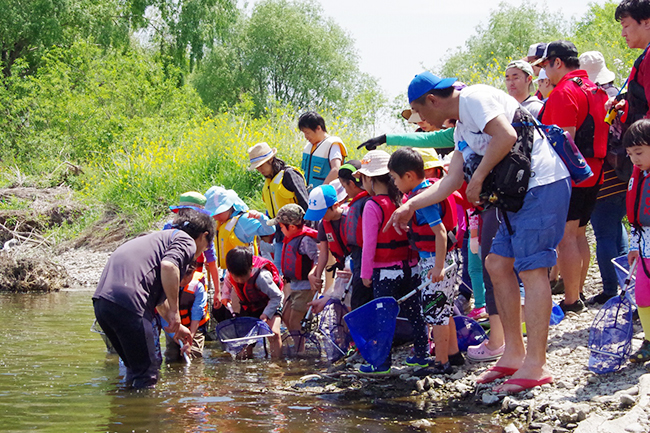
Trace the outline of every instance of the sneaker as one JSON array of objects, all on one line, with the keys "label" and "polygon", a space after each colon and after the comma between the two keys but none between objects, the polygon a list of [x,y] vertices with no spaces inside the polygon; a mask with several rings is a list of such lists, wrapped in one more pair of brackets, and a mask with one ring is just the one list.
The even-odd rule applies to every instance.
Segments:
[{"label": "sneaker", "polygon": [[429,359],[425,357],[415,356],[410,356],[406,359],[405,363],[407,366],[424,368],[429,366],[430,365],[430,361]]},{"label": "sneaker", "polygon": [[480,345],[468,347],[467,352],[467,359],[474,362],[478,362],[491,361],[499,359],[503,355],[505,348],[505,344],[500,347],[496,349],[492,350],[487,347],[488,340],[486,338]]},{"label": "sneaker", "polygon": [[579,298],[582,302],[586,304],[587,300],[586,297],[583,292],[580,292],[579,297]]},{"label": "sneaker", "polygon": [[416,370],[413,374],[416,376],[421,377],[433,375],[448,375],[453,373],[453,369],[449,361],[444,364],[440,362],[436,361],[433,365],[429,367]]},{"label": "sneaker", "polygon": [[631,363],[643,363],[650,360],[650,341],[644,339],[644,340],[639,350],[632,355],[629,359]]},{"label": "sneaker", "polygon": [[594,296],[588,299],[586,303],[588,305],[601,305],[605,303],[610,299],[617,295],[610,295],[605,293],[601,293],[599,294]]},{"label": "sneaker", "polygon": [[552,294],[555,295],[564,294],[565,292],[564,283],[563,279],[558,279],[558,280],[554,286],[552,286]]},{"label": "sneaker", "polygon": [[580,299],[577,300],[577,301],[571,304],[566,304],[564,299],[561,301],[559,305],[565,314],[571,312],[577,313],[581,313],[585,311],[586,309],[584,302]]},{"label": "sneaker", "polygon": [[487,318],[488,316],[485,306],[481,307],[472,309],[467,315],[467,317],[471,318],[478,321],[480,319]]},{"label": "sneaker", "polygon": [[375,374],[379,375],[384,374],[389,374],[391,370],[391,365],[386,364],[378,367],[374,367],[373,365],[368,364],[364,364],[359,367],[358,371],[361,373],[366,374]]},{"label": "sneaker", "polygon": [[453,366],[461,366],[465,364],[465,359],[462,353],[460,351],[455,354],[451,355],[449,355],[448,360],[449,358],[449,363]]}]

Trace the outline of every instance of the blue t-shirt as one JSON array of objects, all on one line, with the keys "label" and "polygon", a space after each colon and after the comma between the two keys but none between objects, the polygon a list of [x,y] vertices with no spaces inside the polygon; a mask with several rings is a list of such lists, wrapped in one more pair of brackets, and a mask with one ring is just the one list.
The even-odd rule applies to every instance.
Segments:
[{"label": "blue t-shirt", "polygon": [[[418,225],[427,224],[431,227],[434,227],[442,223],[442,210],[441,205],[437,203],[415,211],[415,217]],[[410,197],[416,194],[420,189],[428,187],[431,185],[430,181],[425,179],[425,180],[412,190],[409,196]],[[421,258],[426,258],[435,256],[435,251],[420,251],[419,254]]]}]

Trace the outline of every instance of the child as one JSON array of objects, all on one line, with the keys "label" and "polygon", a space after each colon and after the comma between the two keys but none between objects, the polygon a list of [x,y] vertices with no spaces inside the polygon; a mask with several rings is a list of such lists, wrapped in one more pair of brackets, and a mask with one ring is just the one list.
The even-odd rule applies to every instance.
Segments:
[{"label": "child", "polygon": [[304,148],[302,156],[302,168],[308,189],[324,184],[328,184],[332,181],[337,178],[339,168],[347,155],[347,151],[345,146],[340,138],[334,136],[330,136],[327,132],[324,119],[317,113],[312,110],[301,115],[298,123],[298,127],[308,142]]},{"label": "child", "polygon": [[[267,225],[268,217],[254,210],[249,210],[247,205],[240,199],[235,191],[218,186],[213,186],[205,194],[206,200],[205,209],[217,223],[217,230],[215,244],[219,269],[226,270],[226,254],[232,249],[238,246],[252,246],[257,251],[255,243],[255,236],[267,236],[275,234],[275,227]],[[222,305],[218,298],[219,291],[215,290],[214,308],[219,309]]]},{"label": "child", "polygon": [[[268,339],[272,358],[277,360],[281,355],[282,343],[280,333],[282,303],[284,296],[282,290],[283,285],[278,271],[274,264],[269,260],[256,256],[246,247],[236,247],[227,253],[226,257],[227,271],[224,278],[222,293],[222,302],[227,303],[234,289],[240,301],[241,315],[258,318],[265,321],[272,330],[274,335]],[[252,356],[252,345],[248,349],[248,357]]]},{"label": "child", "polygon": [[[179,310],[181,318],[181,324],[189,328],[192,338],[192,344],[187,353],[190,359],[201,358],[205,341],[206,325],[210,318],[208,310],[208,297],[203,273],[197,270],[197,262],[195,261],[189,265],[187,270],[180,282],[179,305]],[[174,334],[166,334],[166,344],[165,357],[167,362],[177,362],[181,360],[181,348],[174,338]],[[167,323],[162,318],[163,327],[167,327]]]},{"label": "child", "polygon": [[[420,280],[428,282],[421,294],[425,321],[433,326],[434,340],[436,344],[435,353],[436,363],[431,367],[416,371],[415,375],[448,374],[453,372],[450,361],[458,365],[464,364],[464,359],[458,348],[455,323],[452,318],[454,293],[454,283],[456,271],[452,271],[445,275],[443,268],[454,264],[453,244],[448,243],[447,231],[455,228],[456,223],[453,219],[456,204],[447,198],[444,205],[436,204],[416,210],[409,227],[409,239],[412,248],[419,253]],[[410,198],[422,192],[432,185],[424,176],[424,165],[421,155],[413,149],[408,147],[399,149],[392,155],[388,163],[388,167],[397,187]]]},{"label": "child", "polygon": [[283,318],[289,331],[299,331],[301,327],[301,322],[309,308],[307,304],[312,300],[314,294],[308,277],[318,263],[319,253],[316,241],[317,234],[316,230],[304,226],[304,211],[298,204],[287,204],[280,209],[274,219],[266,223],[270,225],[279,225],[284,235],[281,263],[282,273],[285,279],[291,283],[291,294],[287,302],[287,308]]},{"label": "child", "polygon": [[[402,195],[393,182],[389,174],[388,163],[390,155],[384,151],[374,150],[367,153],[361,162],[361,167],[355,174],[363,183],[365,189],[372,197],[366,204],[363,211],[362,229],[364,243],[362,253],[361,276],[363,284],[367,287],[372,287],[374,297],[391,296],[397,298],[405,294],[415,287],[412,275],[417,262],[410,249],[406,234],[399,234],[392,226],[384,233],[384,226],[394,211],[401,204]],[[407,358],[406,365],[427,367],[429,363],[427,356],[428,342],[424,320],[422,316],[419,297],[413,295],[399,306],[413,327],[414,347],[414,356]],[[383,365],[376,367],[369,364],[361,365],[359,372],[370,374],[385,374],[390,373],[392,362],[390,354]]]},{"label": "child", "polygon": [[644,340],[639,350],[631,356],[630,361],[634,363],[642,363],[650,360],[650,342],[647,338],[650,334],[650,219],[648,215],[650,211],[650,119],[641,119],[632,124],[623,137],[623,144],[634,166],[627,193],[627,215],[632,228],[628,258],[630,265],[637,260],[635,297],[639,316],[645,336]]},{"label": "child", "polygon": [[359,178],[354,177],[354,173],[362,166],[359,160],[350,160],[339,169],[339,179],[351,199],[348,204],[348,208],[344,229],[346,245],[350,252],[352,272],[350,307],[353,310],[373,299],[372,288],[364,285],[361,279],[361,267],[363,242],[362,225],[362,214],[366,203],[370,197],[363,187],[362,183]]},{"label": "child", "polygon": [[[345,260],[349,253],[344,237],[345,219],[345,212],[348,208],[342,204],[348,195],[337,179],[328,185],[322,185],[313,189],[309,195],[309,206],[304,218],[307,220],[319,222],[317,238],[319,253],[319,257],[327,257],[331,253],[336,261],[332,269],[345,270]],[[314,272],[309,275],[309,280],[313,288],[321,292],[323,285],[322,278],[327,262],[321,260],[316,267]]]}]

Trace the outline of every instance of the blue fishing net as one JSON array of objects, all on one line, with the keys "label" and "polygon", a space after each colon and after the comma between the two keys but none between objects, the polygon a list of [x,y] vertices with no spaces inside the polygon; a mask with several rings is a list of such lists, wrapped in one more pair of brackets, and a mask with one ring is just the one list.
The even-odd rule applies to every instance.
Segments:
[{"label": "blue fishing net", "polygon": [[293,358],[314,359],[318,360],[321,356],[321,348],[320,343],[314,334],[310,332],[304,333],[300,331],[285,331],[282,336],[282,350],[285,357]]},{"label": "blue fishing net", "polygon": [[352,339],[348,330],[342,318],[348,313],[347,307],[341,303],[339,299],[331,298],[327,303],[324,309],[320,314],[319,331],[323,337],[321,346],[330,362],[335,362],[346,354]]},{"label": "blue fishing net", "polygon": [[469,346],[473,346],[481,344],[481,342],[488,337],[482,327],[474,320],[465,316],[454,316],[453,318],[455,322],[459,351],[466,351]]},{"label": "blue fishing net", "polygon": [[553,302],[550,319],[550,325],[556,325],[560,323],[563,319],[565,315],[563,311],[559,305],[557,303]]},{"label": "blue fishing net", "polygon": [[390,353],[396,324],[396,320],[399,310],[398,302],[393,297],[382,297],[369,302],[344,316],[344,318],[353,339],[360,353],[365,360],[372,365],[378,367],[386,360]]},{"label": "blue fishing net", "polygon": [[[612,259],[616,273],[619,285],[622,289],[625,285],[625,281],[629,274],[629,265],[627,255],[623,255]],[[635,309],[636,305],[634,291],[635,287],[636,275],[631,275],[630,282],[626,291],[626,295],[628,299]]]},{"label": "blue fishing net", "polygon": [[590,356],[588,366],[590,370],[598,374],[602,374],[619,370],[625,363],[631,352],[631,341],[633,333],[633,306],[626,294],[613,297],[606,302],[596,316],[591,327],[589,339]]},{"label": "blue fishing net", "polygon": [[263,340],[263,338],[274,335],[266,322],[253,317],[236,317],[219,323],[216,327],[216,332],[219,339],[223,345],[226,351],[234,355],[238,354],[243,349],[247,346]]}]

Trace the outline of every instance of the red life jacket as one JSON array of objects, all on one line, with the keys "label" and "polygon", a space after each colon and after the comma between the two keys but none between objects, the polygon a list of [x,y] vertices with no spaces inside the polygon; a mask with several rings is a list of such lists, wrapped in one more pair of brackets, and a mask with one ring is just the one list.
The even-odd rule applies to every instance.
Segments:
[{"label": "red life jacket", "polygon": [[628,81],[628,91],[626,97],[628,103],[626,116],[622,117],[621,120],[628,125],[630,125],[636,121],[645,117],[648,112],[649,107],[644,88],[638,81],[637,76],[638,70],[646,55],[650,46],[650,43],[645,49],[641,56],[637,58],[630,73]]},{"label": "red life jacket", "polygon": [[404,261],[409,260],[411,256],[410,251],[408,238],[406,233],[399,235],[392,225],[387,232],[383,231],[384,225],[388,220],[392,214],[397,208],[387,195],[376,195],[371,197],[371,200],[378,204],[382,212],[382,221],[380,225],[379,230],[374,261],[379,262]]},{"label": "red life jacket", "polygon": [[228,274],[230,283],[235,290],[240,300],[241,309],[247,312],[256,312],[264,309],[268,303],[269,297],[257,288],[256,281],[262,269],[265,269],[272,273],[273,281],[281,291],[283,288],[283,282],[278,271],[276,266],[270,260],[257,256],[253,256],[253,267],[251,275],[245,284],[238,283]]},{"label": "red life jacket", "polygon": [[290,280],[307,280],[310,272],[313,266],[313,261],[306,255],[299,254],[299,247],[304,237],[308,236],[314,239],[317,239],[317,231],[313,229],[303,226],[300,232],[291,237],[286,236],[283,240],[283,245],[281,261],[281,266],[284,277]]},{"label": "red life jacket", "polygon": [[[409,225],[408,237],[410,245],[413,250],[418,251],[435,252],[436,248],[435,241],[435,236],[432,229],[427,222],[422,224],[418,224],[415,213]],[[442,222],[448,234],[447,252],[455,247],[456,243],[455,233],[457,228],[457,216],[456,203],[453,195],[451,195],[441,202],[440,201],[441,209]],[[415,194],[410,197],[417,196],[428,188],[430,185],[419,189]],[[431,184],[435,183],[439,179],[429,179]]]},{"label": "red life jacket", "polygon": [[587,116],[575,133],[574,141],[577,146],[585,158],[594,158],[601,159],[605,158],[607,151],[607,143],[609,130],[609,126],[604,120],[607,114],[604,106],[609,98],[606,92],[600,87],[591,82],[580,77],[569,79],[578,86],[582,90],[586,97],[588,104],[588,111]]},{"label": "red life jacket", "polygon": [[[181,318],[181,323],[185,326],[189,326],[191,322],[191,310],[196,297],[195,293],[200,282],[205,290],[205,279],[202,272],[195,271],[191,282],[179,291],[179,311]],[[209,321],[209,311],[208,306],[209,302],[206,302],[204,309],[204,313],[203,317],[199,323],[199,327]]]},{"label": "red life jacket", "polygon": [[348,205],[348,212],[346,217],[345,228],[344,232],[346,241],[348,247],[356,246],[361,247],[363,246],[362,225],[362,214],[366,203],[370,197],[366,191],[363,191],[356,195]]},{"label": "red life jacket", "polygon": [[626,197],[626,207],[628,219],[632,226],[638,228],[642,226],[650,226],[650,175],[644,175],[638,167],[634,166],[631,178],[628,185],[628,189]]},{"label": "red life jacket", "polygon": [[345,237],[345,223],[347,219],[347,215],[343,215],[340,221],[339,230],[335,230],[332,223],[330,221],[322,220],[322,225],[327,237],[329,250],[339,264],[345,264],[345,257],[350,254],[346,244],[344,241]]}]

